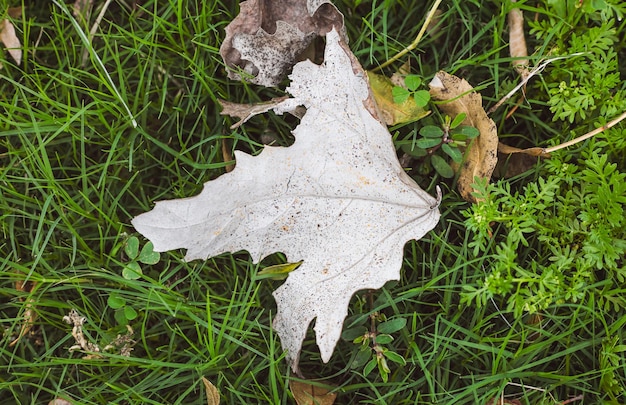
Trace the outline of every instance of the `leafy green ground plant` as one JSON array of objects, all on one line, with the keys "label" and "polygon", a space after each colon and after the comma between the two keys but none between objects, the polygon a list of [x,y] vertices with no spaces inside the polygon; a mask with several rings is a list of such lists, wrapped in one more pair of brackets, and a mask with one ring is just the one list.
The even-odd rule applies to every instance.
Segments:
[{"label": "leafy green ground plant", "polygon": [[[607,162],[607,156],[592,150],[580,165],[551,160],[545,165],[550,174],[526,185],[520,192],[513,192],[507,182],[479,185],[477,195],[480,202],[466,211],[468,229],[475,232],[474,239],[470,244],[475,255],[484,254],[493,257],[488,274],[479,287],[466,286],[465,300],[484,306],[495,295],[508,296],[507,309],[518,316],[545,310],[554,304],[592,302],[609,312],[623,310],[626,303],[622,288],[626,275],[622,259],[626,250],[626,229],[623,214],[626,202],[626,174],[618,171],[616,165]],[[533,245],[533,255],[549,258],[547,262],[538,262],[524,253],[520,258],[519,251]],[[494,238],[495,225],[502,225],[502,231]]]},{"label": "leafy green ground plant", "polygon": [[[342,339],[353,342],[356,346],[355,351],[356,353],[350,365],[353,369],[363,368],[363,374],[366,378],[376,368],[383,382],[387,382],[391,371],[389,363],[393,363],[403,366],[407,365],[404,357],[387,346],[394,341],[393,334],[402,330],[406,327],[407,321],[405,318],[396,318],[388,320],[383,313],[374,312],[369,315],[369,325],[364,325],[352,326],[344,330],[342,334]],[[346,319],[348,326],[353,321],[363,318],[358,316],[354,319]]]},{"label": "leafy green ground plant", "polygon": [[571,123],[589,118],[611,117],[626,110],[626,93],[617,66],[621,40],[616,36],[617,19],[623,18],[626,8],[622,2],[610,1],[587,1],[577,5],[573,2],[546,2],[547,17],[534,22],[528,22],[531,28],[530,32],[538,39],[553,38],[549,52],[556,55],[569,55],[578,54],[580,59],[560,60],[551,68],[546,82],[548,89],[550,111],[554,114],[553,120],[561,120]]},{"label": "leafy green ground plant", "polygon": [[[469,141],[479,135],[479,131],[473,127],[460,125],[466,118],[466,113],[461,113],[452,120],[449,116],[444,116],[444,121],[441,126],[431,125],[425,125],[419,129],[420,138],[411,143],[405,142],[402,145],[402,151],[416,158],[422,158],[422,164],[432,166],[438,174],[445,178],[450,178],[454,177],[454,171],[445,158],[458,165],[463,162],[463,153]],[[443,153],[446,158],[437,153],[439,150]]]},{"label": "leafy green ground plant", "polygon": [[[137,236],[128,221],[151,208],[154,201],[195,195],[205,182],[225,172],[233,148],[256,154],[268,140],[288,146],[295,120],[269,115],[252,118],[246,126],[233,131],[216,106],[218,97],[236,102],[262,101],[283,94],[228,80],[218,54],[224,27],[238,11],[236,1],[148,0],[110,2],[91,40],[86,41],[104,2],[95,2],[95,12],[82,20],[53,2],[26,2],[21,17],[11,17],[25,52],[19,67],[6,53],[0,54],[0,232],[0,399],[10,404],[47,403],[59,397],[76,404],[206,404],[201,376],[217,386],[224,403],[294,403],[287,385],[292,377],[271,326],[275,305],[270,293],[281,281],[253,279],[264,268],[285,263],[278,254],[254,266],[244,251],[201,262],[185,263],[182,252],[163,253],[156,264],[141,264],[142,276],[135,279],[122,275],[128,263],[139,257],[144,241],[125,253],[128,239]],[[478,187],[485,200],[471,208],[455,193],[454,180],[409,165],[406,170],[432,193],[437,184],[444,189],[441,224],[424,239],[406,244],[401,279],[376,292],[373,306],[359,294],[352,299],[348,328],[371,325],[371,315],[377,312],[376,334],[387,321],[407,320],[377,344],[405,360],[387,362],[389,372],[373,369],[366,377],[364,367],[377,353],[369,338],[367,363],[351,368],[363,344],[343,340],[328,365],[321,362],[311,335],[307,338],[300,365],[307,377],[334,388],[339,404],[484,404],[503,395],[526,404],[558,404],[578,397],[578,403],[623,404],[626,387],[623,238],[623,176],[626,171],[624,128],[619,125],[589,141],[536,164],[521,176]],[[524,101],[511,119],[505,118],[517,100],[511,100],[492,116],[507,144],[523,147],[552,145],[590,131],[623,110],[624,27],[620,1],[511,2],[450,0],[442,2],[439,15],[417,49],[408,53],[415,74],[426,84],[439,68],[465,78],[493,105],[518,79],[506,49],[506,11],[515,5],[524,9],[533,35],[528,37],[533,63],[547,57],[582,52],[581,56],[564,59],[528,85]],[[414,40],[428,9],[406,1],[336,1],[344,13],[351,47],[365,68],[376,68]],[[81,350],[68,350],[77,343],[64,319],[73,309],[86,319],[82,327],[86,340],[102,348],[133,328],[131,353],[105,352],[98,359]],[[442,126],[435,115],[393,130],[396,143],[417,140],[424,125]],[[587,97],[588,107],[577,109],[560,90]],[[17,340],[26,321],[30,330]],[[17,288],[23,282],[32,283],[33,289]]]}]

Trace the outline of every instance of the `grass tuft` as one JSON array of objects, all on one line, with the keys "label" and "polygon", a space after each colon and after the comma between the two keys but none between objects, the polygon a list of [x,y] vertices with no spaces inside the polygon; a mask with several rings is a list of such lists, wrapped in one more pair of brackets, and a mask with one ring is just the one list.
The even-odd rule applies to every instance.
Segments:
[{"label": "grass tuft", "polygon": [[[89,20],[73,16],[69,4],[54,2],[25,2],[22,17],[12,20],[25,50],[22,64],[17,67],[7,53],[0,53],[0,318],[0,403],[46,403],[58,397],[77,404],[205,404],[202,376],[216,385],[225,404],[294,403],[287,386],[292,376],[271,323],[276,308],[271,293],[281,282],[253,278],[263,267],[284,261],[279,253],[254,266],[245,252],[185,264],[181,252],[166,252],[155,266],[142,264],[143,276],[135,281],[124,278],[121,272],[129,261],[124,248],[130,236],[137,236],[129,221],[159,200],[186,197],[200,192],[203,183],[224,173],[228,165],[221,147],[257,154],[268,138],[288,146],[296,121],[266,113],[232,132],[230,119],[219,116],[218,97],[235,102],[263,101],[281,93],[228,80],[218,51],[226,25],[238,13],[236,1],[111,1],[92,39],[88,35],[104,2],[97,2]],[[387,380],[376,369],[367,375],[358,360],[360,345],[343,339],[329,364],[322,363],[311,333],[306,340],[300,365],[305,375],[335,388],[339,404],[484,404],[503,395],[526,404],[559,404],[571,398],[585,398],[578,403],[623,403],[626,390],[625,330],[623,257],[616,259],[623,286],[608,283],[601,268],[593,270],[598,283],[587,287],[588,299],[554,303],[534,313],[515,314],[506,295],[493,294],[481,305],[460,301],[466,286],[480,286],[502,256],[496,248],[510,231],[505,223],[493,223],[484,250],[476,255],[463,211],[469,209],[456,192],[454,181],[441,178],[429,167],[415,167],[410,174],[432,194],[438,184],[444,189],[441,224],[421,241],[406,244],[401,280],[373,293],[361,292],[353,298],[345,328],[369,327],[373,315],[407,320],[386,347],[403,357],[407,364],[391,363]],[[466,79],[480,91],[487,106],[495,104],[518,80],[507,49],[507,2],[491,0],[443,1],[433,26],[416,49],[409,53],[413,71],[427,82],[440,68]],[[340,1],[335,2],[345,16],[352,50],[367,69],[376,68],[413,41],[430,7],[405,1]],[[552,145],[583,133],[613,118],[597,112],[569,123],[553,122],[550,78],[562,79],[570,65],[564,64],[529,85],[525,99],[511,120],[505,116],[517,100],[511,100],[493,116],[503,141],[517,147]],[[584,24],[601,26],[602,12],[594,10],[588,22],[574,10],[547,10],[546,1],[519,2],[529,18],[558,19],[553,31],[526,38],[536,53],[529,58],[535,64],[555,50],[555,42],[565,47]],[[595,153],[605,153],[619,172],[625,172],[623,129],[618,125],[602,136],[554,156],[555,161],[576,165]],[[83,328],[86,340],[102,349],[127,332],[126,319],[136,341],[128,358],[113,349],[88,359],[85,352],[69,350],[76,342],[63,318],[73,309],[86,319]],[[552,260],[540,237],[529,236],[517,249],[518,267],[547,266]],[[528,171],[506,181],[512,194],[546,174],[546,163],[538,162]],[[438,115],[396,129],[394,140],[413,139],[423,125],[438,125],[443,121]],[[615,23],[613,50],[624,59],[624,23]],[[15,344],[27,315],[33,325]],[[382,70],[389,75],[400,62]],[[584,59],[570,58],[567,63],[584,63]]]}]

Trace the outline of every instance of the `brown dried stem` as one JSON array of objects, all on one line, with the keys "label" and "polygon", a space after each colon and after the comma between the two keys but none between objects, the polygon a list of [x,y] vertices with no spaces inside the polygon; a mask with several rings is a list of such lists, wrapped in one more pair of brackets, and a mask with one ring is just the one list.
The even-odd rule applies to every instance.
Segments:
[{"label": "brown dried stem", "polygon": [[571,140],[555,146],[543,149],[545,153],[550,153],[573,145],[577,143],[581,142],[594,136],[614,126],[626,118],[626,111],[619,116],[613,120],[604,125],[581,136]]}]

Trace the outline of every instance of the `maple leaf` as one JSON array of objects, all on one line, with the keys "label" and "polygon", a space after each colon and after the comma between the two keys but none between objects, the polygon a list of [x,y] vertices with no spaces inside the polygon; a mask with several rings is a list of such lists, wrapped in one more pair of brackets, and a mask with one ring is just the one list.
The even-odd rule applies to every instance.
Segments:
[{"label": "maple leaf", "polygon": [[421,238],[439,222],[438,200],[423,191],[404,171],[397,159],[391,137],[385,126],[372,115],[372,103],[365,74],[335,30],[328,32],[324,63],[320,66],[306,60],[295,65],[288,90],[292,96],[274,109],[281,112],[302,104],[308,109],[294,133],[295,143],[288,148],[267,146],[255,157],[235,151],[236,165],[234,170],[206,183],[197,197],[157,202],[154,209],[133,219],[131,224],[153,243],[155,251],[187,248],[186,260],[203,259],[225,252],[247,250],[255,262],[272,253],[283,252],[290,262],[304,261],[274,293],[278,309],[273,323],[293,370],[299,374],[298,363],[302,343],[310,322],[315,319],[316,339],[324,362],[328,361],[339,338],[351,296],[358,290],[381,288],[386,281],[399,279],[404,245],[408,240]]}]

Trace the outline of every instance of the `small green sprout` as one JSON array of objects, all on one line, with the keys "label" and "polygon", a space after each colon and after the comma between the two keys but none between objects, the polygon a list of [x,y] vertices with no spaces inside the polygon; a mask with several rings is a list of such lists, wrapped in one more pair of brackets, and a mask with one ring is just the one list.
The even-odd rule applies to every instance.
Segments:
[{"label": "small green sprout", "polygon": [[360,346],[351,364],[351,368],[358,368],[363,367],[363,375],[367,377],[373,370],[377,368],[383,381],[387,382],[391,371],[389,367],[388,361],[398,364],[402,366],[406,365],[406,361],[403,356],[390,349],[387,345],[391,344],[395,338],[390,334],[400,331],[405,327],[407,322],[405,318],[395,318],[391,320],[386,320],[384,314],[375,313],[370,316],[371,325],[369,330],[363,325],[358,326],[345,330],[342,335],[342,339],[350,340],[356,345]]}]

